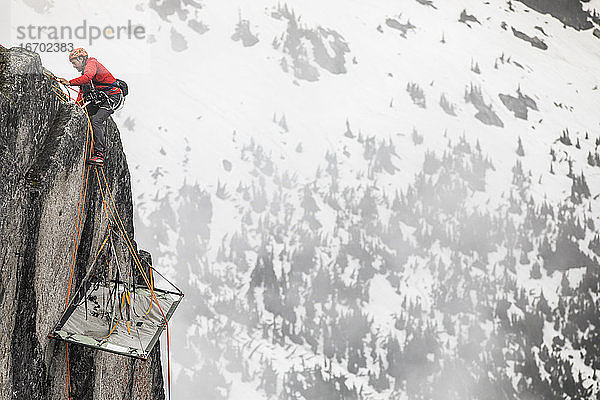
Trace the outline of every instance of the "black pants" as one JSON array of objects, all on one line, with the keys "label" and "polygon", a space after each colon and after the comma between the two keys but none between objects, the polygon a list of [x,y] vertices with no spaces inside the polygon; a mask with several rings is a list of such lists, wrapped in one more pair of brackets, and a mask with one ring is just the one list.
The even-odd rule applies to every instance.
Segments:
[{"label": "black pants", "polygon": [[119,95],[107,96],[100,104],[89,104],[87,107],[89,117],[91,122],[94,140],[94,149],[95,151],[104,153],[105,149],[105,140],[104,123],[113,112],[114,110],[122,100],[122,95],[118,94]]}]

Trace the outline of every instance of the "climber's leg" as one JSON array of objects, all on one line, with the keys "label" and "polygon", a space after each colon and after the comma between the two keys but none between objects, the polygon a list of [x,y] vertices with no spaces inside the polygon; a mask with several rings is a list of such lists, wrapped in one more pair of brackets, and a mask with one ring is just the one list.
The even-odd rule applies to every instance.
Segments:
[{"label": "climber's leg", "polygon": [[113,112],[111,109],[105,108],[101,105],[96,113],[91,117],[91,121],[94,138],[94,148],[95,152],[100,152],[104,153],[105,147],[104,123]]}]

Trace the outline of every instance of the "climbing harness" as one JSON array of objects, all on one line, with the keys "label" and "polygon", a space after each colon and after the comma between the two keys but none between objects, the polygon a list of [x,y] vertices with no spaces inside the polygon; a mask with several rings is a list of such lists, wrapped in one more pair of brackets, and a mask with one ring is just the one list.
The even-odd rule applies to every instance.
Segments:
[{"label": "climbing harness", "polygon": [[[114,112],[120,110],[124,105],[126,96],[129,92],[128,86],[125,81],[118,79],[113,84],[94,82],[93,81],[91,89],[82,96],[82,100],[78,102],[61,88],[66,87],[67,89],[77,93],[77,90],[69,86],[63,85],[59,82],[58,78],[47,69],[43,67],[44,75],[53,81],[52,83],[53,91],[62,102],[66,103],[72,101],[81,106],[86,106],[90,104],[96,105]],[[97,88],[97,86],[118,87],[122,92],[114,95],[109,95],[106,90]],[[108,106],[101,106],[105,101]]]}]

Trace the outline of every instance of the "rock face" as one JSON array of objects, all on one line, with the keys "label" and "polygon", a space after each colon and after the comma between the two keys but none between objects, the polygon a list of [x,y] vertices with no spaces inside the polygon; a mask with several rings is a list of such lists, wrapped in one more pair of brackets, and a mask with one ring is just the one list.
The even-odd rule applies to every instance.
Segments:
[{"label": "rock face", "polygon": [[[83,111],[75,105],[61,103],[52,90],[51,81],[44,76],[39,56],[24,49],[0,49],[0,319],[0,399],[66,399],[66,343],[47,338],[65,309],[78,205],[85,169],[89,167],[89,173],[82,229],[75,265],[73,287],[77,287],[83,279],[108,228],[95,169],[84,165],[85,156],[87,119]],[[146,362],[70,344],[69,353],[71,392],[73,399],[165,399],[158,345]],[[133,239],[133,212],[129,172],[116,125],[109,119],[106,137],[107,143],[105,173],[115,203],[129,237]],[[131,270],[131,261],[122,240],[114,244],[121,257],[127,275]],[[99,267],[91,275],[101,272]]]}]

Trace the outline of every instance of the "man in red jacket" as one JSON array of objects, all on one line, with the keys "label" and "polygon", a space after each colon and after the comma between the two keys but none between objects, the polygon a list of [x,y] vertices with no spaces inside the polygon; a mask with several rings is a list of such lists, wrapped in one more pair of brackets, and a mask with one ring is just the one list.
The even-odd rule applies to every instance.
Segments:
[{"label": "man in red jacket", "polygon": [[105,142],[104,137],[104,123],[107,119],[123,102],[123,94],[112,74],[99,62],[95,58],[89,57],[87,52],[81,48],[76,48],[69,55],[69,60],[75,69],[79,71],[82,75],[74,79],[68,80],[61,78],[58,80],[65,85],[80,86],[80,90],[77,103],[81,104],[85,103],[91,122],[94,141],[94,153],[88,161],[89,164],[102,165],[104,161]]}]

